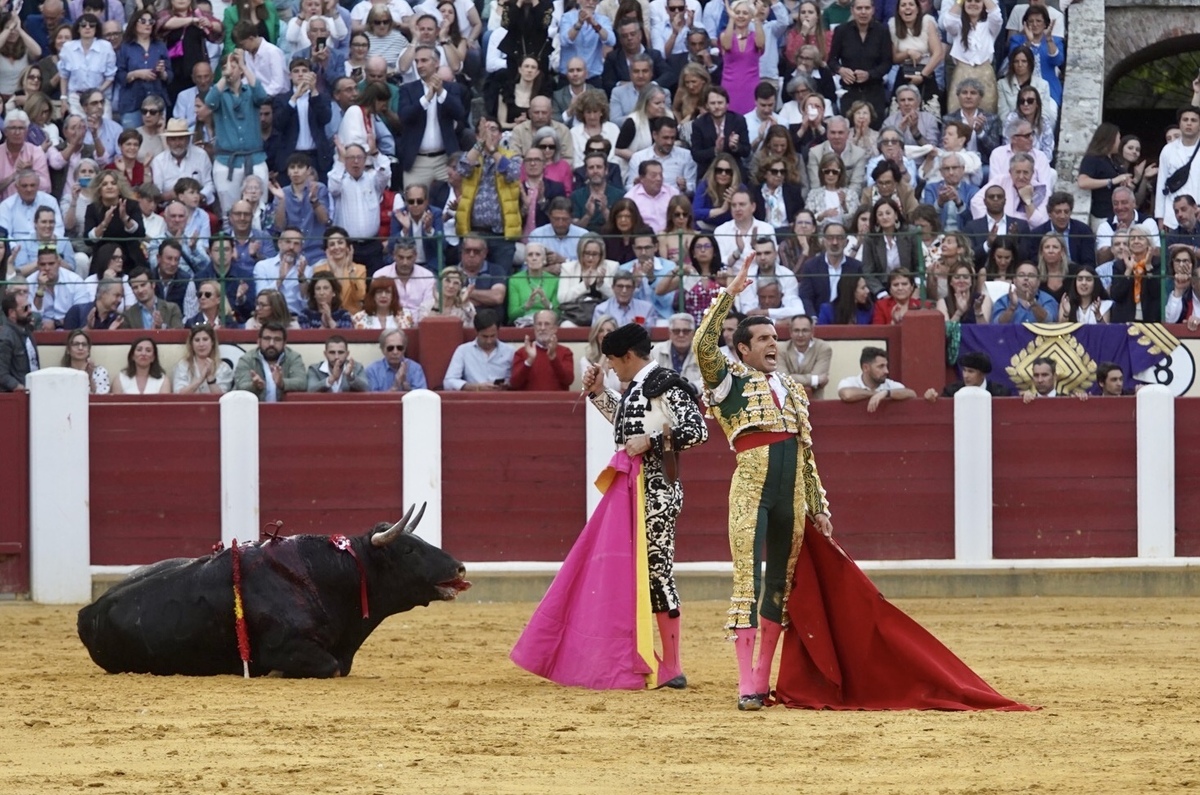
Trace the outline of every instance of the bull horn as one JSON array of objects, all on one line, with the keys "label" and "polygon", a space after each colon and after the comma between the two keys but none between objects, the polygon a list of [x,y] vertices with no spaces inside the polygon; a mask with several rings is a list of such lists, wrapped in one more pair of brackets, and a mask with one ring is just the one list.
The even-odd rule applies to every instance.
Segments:
[{"label": "bull horn", "polygon": [[371,540],[373,545],[379,547],[385,546],[391,542],[397,535],[404,531],[403,529],[411,516],[415,506],[411,506],[403,518],[385,531],[373,535]]},{"label": "bull horn", "polygon": [[406,525],[404,532],[407,533],[413,533],[424,515],[428,503],[423,502],[420,510],[412,521]]}]

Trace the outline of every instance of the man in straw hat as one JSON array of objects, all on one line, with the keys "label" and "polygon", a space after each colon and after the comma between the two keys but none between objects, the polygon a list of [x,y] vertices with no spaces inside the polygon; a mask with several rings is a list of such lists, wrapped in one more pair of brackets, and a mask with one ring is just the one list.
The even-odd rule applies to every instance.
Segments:
[{"label": "man in straw hat", "polygon": [[204,204],[211,204],[215,198],[212,176],[212,163],[207,153],[201,149],[192,145],[192,133],[184,119],[170,119],[161,134],[166,144],[166,150],[155,156],[150,165],[154,182],[162,194],[163,200],[168,202],[176,199],[174,188],[179,178],[188,177],[200,182]]},{"label": "man in straw hat", "polygon": [[628,387],[622,396],[605,388],[601,365],[593,365],[584,373],[583,386],[595,406],[613,424],[614,440],[630,457],[641,457],[645,488],[645,522],[651,606],[657,620],[663,651],[656,684],[679,690],[687,685],[680,659],[680,602],[673,574],[676,520],[682,508],[683,495],[678,476],[678,451],[706,442],[707,429],[698,406],[696,389],[675,372],[650,360],[652,344],[648,333],[641,324],[629,323],[608,334],[600,346],[609,366]]}]

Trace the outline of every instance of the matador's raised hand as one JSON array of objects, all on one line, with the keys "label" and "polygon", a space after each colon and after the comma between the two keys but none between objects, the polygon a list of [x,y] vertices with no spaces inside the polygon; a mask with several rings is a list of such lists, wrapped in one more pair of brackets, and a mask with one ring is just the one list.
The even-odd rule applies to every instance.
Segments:
[{"label": "matador's raised hand", "polygon": [[752,250],[744,260],[736,276],[727,284],[726,291],[735,296],[741,293],[752,283],[749,279],[749,271],[750,265],[754,260],[756,255]]}]

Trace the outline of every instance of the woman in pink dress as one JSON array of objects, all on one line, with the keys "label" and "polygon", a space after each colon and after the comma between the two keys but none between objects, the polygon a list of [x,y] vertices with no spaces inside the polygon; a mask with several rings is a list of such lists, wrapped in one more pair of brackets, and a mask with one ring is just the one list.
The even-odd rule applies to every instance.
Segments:
[{"label": "woman in pink dress", "polygon": [[760,20],[755,24],[755,6],[748,0],[739,0],[732,5],[730,22],[718,39],[724,62],[721,84],[730,94],[729,111],[741,114],[749,113],[755,109],[754,91],[760,80],[759,64],[765,45],[765,34]]}]

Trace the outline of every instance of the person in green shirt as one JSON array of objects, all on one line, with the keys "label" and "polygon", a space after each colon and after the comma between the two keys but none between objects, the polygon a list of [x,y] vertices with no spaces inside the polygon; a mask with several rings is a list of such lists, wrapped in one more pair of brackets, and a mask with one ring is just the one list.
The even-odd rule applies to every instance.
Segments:
[{"label": "person in green shirt", "polygon": [[525,245],[525,269],[515,274],[509,279],[507,297],[508,317],[515,326],[531,326],[535,315],[540,310],[549,310],[558,315],[558,276],[546,270],[546,249],[542,244],[530,243]]},{"label": "person in green shirt", "polygon": [[851,0],[836,0],[821,14],[826,31],[836,26],[849,21],[851,14]]}]

